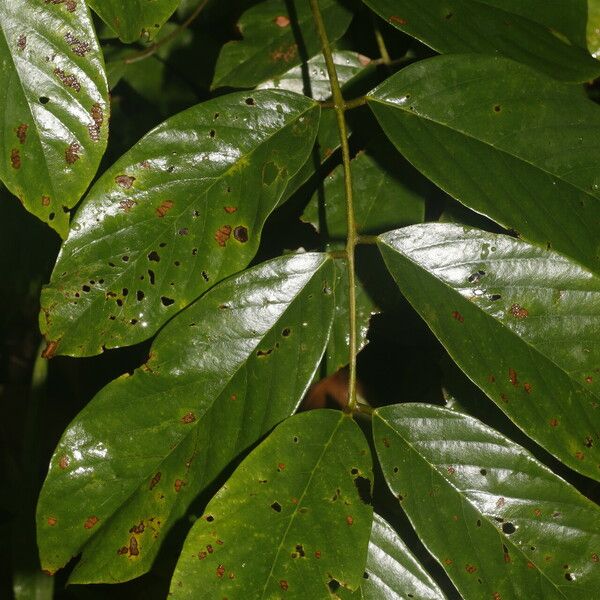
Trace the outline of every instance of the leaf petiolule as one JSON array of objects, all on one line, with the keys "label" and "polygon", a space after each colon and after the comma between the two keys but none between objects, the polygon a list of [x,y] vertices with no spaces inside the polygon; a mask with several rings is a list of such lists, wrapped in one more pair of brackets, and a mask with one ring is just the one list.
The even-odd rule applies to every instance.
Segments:
[{"label": "leaf petiolule", "polygon": [[89,11],[83,0],[70,0],[66,2],[45,2],[41,0],[12,0],[0,3],[0,88],[2,92],[2,124],[0,128],[0,178],[11,192],[18,197],[28,211],[47,223],[65,238],[69,222],[69,211],[79,200],[94,176],[107,144],[109,113],[108,90],[103,59]]},{"label": "leaf petiolule", "polygon": [[129,0],[125,2],[118,0],[87,0],[88,4],[119,37],[124,42],[129,43],[137,41],[148,41],[154,38],[162,26],[174,12],[181,0],[154,0],[150,3],[146,0]]},{"label": "leaf petiolule", "polygon": [[134,344],[152,336],[162,324],[220,280],[246,266],[257,251],[264,222],[278,202],[290,178],[308,158],[317,131],[320,111],[318,105],[308,98],[285,91],[257,91],[250,94],[231,94],[200,104],[172,117],[150,132],[103,174],[87,195],[74,218],[69,236],[62,248],[49,285],[42,292],[40,326],[54,353],[82,356],[96,354],[105,349]]},{"label": "leaf petiolule", "polygon": [[148,571],[168,531],[185,513],[190,503],[235,459],[280,421],[293,413],[313,377],[327,342],[333,316],[333,262],[325,254],[307,253],[277,258],[222,282],[171,321],[154,340],[148,361],[132,375],[117,379],[100,391],[65,431],[52,458],[49,472],[40,495],[37,514],[38,540],[43,569],[54,572],[80,551],[84,553],[71,575],[71,583],[127,581]]},{"label": "leaf petiolule", "polygon": [[404,404],[377,409],[373,418],[373,436],[386,481],[408,516],[422,541],[440,563],[464,597],[576,599],[593,597],[600,584],[597,549],[600,538],[600,511],[597,506],[538,461],[523,448],[472,417],[443,408],[424,404]]},{"label": "leaf petiolule", "polygon": [[600,65],[586,52],[585,31],[588,16],[586,2],[572,1],[567,11],[562,4],[549,3],[545,0],[531,0],[526,3],[516,0],[430,0],[425,4],[417,3],[412,0],[363,0],[368,6],[389,23],[409,35],[415,37],[441,54],[454,54],[470,52],[491,55],[501,55],[523,63],[561,80],[582,82],[597,77],[600,72]]},{"label": "leaf petiolule", "polygon": [[493,234],[452,224],[424,224],[389,232],[380,237],[379,246],[387,266],[402,292],[444,345],[459,367],[528,435],[570,467],[594,479],[600,480],[600,449],[598,443],[600,392],[600,347],[596,342],[600,333],[600,279],[563,256],[504,235]]},{"label": "leaf petiolule", "polygon": [[186,541],[172,579],[171,594],[174,598],[225,597],[269,598],[290,596],[295,598],[328,599],[337,588],[355,589],[361,584],[373,514],[370,497],[372,488],[372,462],[367,440],[352,418],[337,411],[315,410],[291,417],[277,427],[262,444],[245,459],[205,509],[204,516],[195,523]]},{"label": "leaf petiolule", "polygon": [[[212,87],[217,88],[227,86],[237,88],[249,88],[267,80],[280,77],[294,67],[317,55],[321,48],[308,3],[302,0],[266,0],[250,8],[241,16],[238,27],[243,39],[229,42],[222,49],[217,62]],[[334,41],[344,34],[352,19],[352,13],[341,0],[321,0],[320,4],[330,39]]]},{"label": "leaf petiolule", "polygon": [[575,86],[563,84],[505,58],[473,55],[437,56],[410,66],[390,78],[368,95],[369,104],[390,140],[425,175],[466,206],[517,232],[526,239],[555,249],[598,273],[600,269],[600,223],[598,219],[600,184],[596,166],[600,160],[600,150],[597,141],[600,130],[600,109]]}]

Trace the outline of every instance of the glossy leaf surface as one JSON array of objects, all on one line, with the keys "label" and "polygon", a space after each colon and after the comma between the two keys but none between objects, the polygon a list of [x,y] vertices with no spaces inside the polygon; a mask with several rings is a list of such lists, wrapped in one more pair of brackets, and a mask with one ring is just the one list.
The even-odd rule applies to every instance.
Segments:
[{"label": "glossy leaf surface", "polygon": [[227,95],[196,106],[173,117],[158,126],[108,169],[92,188],[74,218],[68,240],[64,243],[49,286],[42,294],[41,329],[50,343],[49,348],[64,355],[91,355],[104,349],[136,343],[151,336],[162,324],[216,282],[246,266],[256,253],[264,220],[275,207],[292,174],[300,168],[310,153],[318,125],[319,108],[311,99],[288,92],[258,91],[249,96],[238,94]]},{"label": "glossy leaf surface", "polygon": [[389,138],[416,167],[459,201],[528,239],[544,245],[548,244],[593,270],[600,273],[600,176],[596,167],[600,159],[600,108],[573,86],[562,84],[506,59],[472,55],[438,57],[412,65],[389,79],[370,94],[369,103]]},{"label": "glossy leaf surface", "polygon": [[600,331],[600,279],[564,257],[503,235],[492,234],[451,224],[427,224],[389,232],[380,238],[380,247],[386,263],[402,292],[421,315],[461,368],[522,430],[570,467],[592,478],[600,480],[600,347],[597,342]]},{"label": "glossy leaf surface", "polygon": [[[212,85],[213,88],[228,86],[238,88],[252,87],[264,81],[279,77],[294,67],[318,54],[321,48],[317,31],[314,25],[309,3],[302,0],[265,0],[247,10],[240,19],[238,26],[242,39],[229,42],[223,48],[219,56]],[[350,23],[353,14],[340,0],[321,0],[319,4],[325,24],[329,40],[333,42],[343,35]],[[301,42],[297,38],[299,29]]]},{"label": "glossy leaf surface", "polygon": [[294,416],[278,426],[270,436],[242,462],[234,474],[208,505],[202,518],[195,523],[186,541],[172,580],[171,593],[174,598],[279,598],[288,595],[294,598],[331,599],[331,590],[340,585],[353,590],[361,584],[372,521],[371,493],[372,467],[369,446],[362,432],[352,419],[337,411],[315,410]]},{"label": "glossy leaf surface", "polygon": [[0,88],[2,92],[2,124],[0,130],[0,177],[10,191],[18,197],[28,210],[47,223],[64,237],[68,229],[69,209],[77,203],[93,177],[106,147],[109,115],[108,92],[103,60],[88,9],[83,1],[10,0],[0,4]]},{"label": "glossy leaf surface", "polygon": [[592,55],[597,59],[600,57],[600,0],[588,0],[588,9],[587,34],[587,43],[588,49]]},{"label": "glossy leaf surface", "polygon": [[72,583],[126,581],[148,571],[169,529],[184,515],[189,504],[232,461],[281,420],[292,414],[305,392],[320,361],[329,333],[333,311],[333,262],[323,254],[308,253],[279,258],[246,271],[220,284],[175,318],[161,331],[151,348],[149,360],[131,376],[124,376],[107,385],[67,428],[53,456],[38,506],[38,539],[43,568],[53,572],[83,550],[83,555],[71,576]]},{"label": "glossy leaf surface", "polygon": [[366,569],[361,587],[351,597],[367,600],[388,600],[408,598],[416,600],[444,600],[444,594],[435,582],[412,554],[404,542],[389,524],[380,515],[374,514],[373,524],[369,545]]},{"label": "glossy leaf surface", "polygon": [[[266,81],[260,84],[256,89],[282,89],[308,95],[316,100],[323,101],[331,97],[331,89],[324,58],[322,54],[318,54],[309,60],[303,65],[296,66],[274,79]],[[343,86],[347,82],[362,71],[372,61],[368,57],[351,51],[333,52],[333,58],[339,83]]]},{"label": "glossy leaf surface", "polygon": [[152,39],[177,8],[180,0],[128,0],[124,2],[120,0],[87,0],[89,4],[110,28],[115,31],[121,40],[128,43],[140,40],[147,41]]},{"label": "glossy leaf surface", "polygon": [[465,598],[502,598],[587,599],[594,596],[600,584],[597,549],[600,541],[600,513],[598,507],[539,462],[523,448],[471,417],[444,408],[421,404],[404,404],[377,409],[373,419],[374,440],[387,483],[400,502],[424,544],[437,559]]},{"label": "glossy leaf surface", "polygon": [[410,0],[363,0],[367,5],[388,22],[407,34],[416,38],[442,54],[452,54],[471,52],[492,55],[501,55],[526,64],[558,79],[569,81],[585,81],[597,77],[600,72],[600,66],[586,51],[584,38],[587,19],[587,10],[584,0],[568,0],[569,8],[565,9],[564,3],[550,3],[545,0],[522,2],[518,0],[431,0],[424,4]]}]

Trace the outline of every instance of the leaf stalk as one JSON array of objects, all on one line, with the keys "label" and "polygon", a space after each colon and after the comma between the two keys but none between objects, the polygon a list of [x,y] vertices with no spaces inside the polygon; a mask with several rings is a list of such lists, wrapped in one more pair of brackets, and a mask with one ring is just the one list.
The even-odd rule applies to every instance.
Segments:
[{"label": "leaf stalk", "polygon": [[349,379],[347,412],[353,412],[357,405],[356,390],[356,361],[357,347],[355,249],[357,238],[354,209],[351,169],[351,159],[348,138],[348,130],[345,117],[347,106],[342,94],[328,37],[320,9],[318,0],[310,0],[310,4],[314,22],[319,36],[329,78],[341,145],[346,205],[347,235],[346,246],[348,287],[349,331]]}]

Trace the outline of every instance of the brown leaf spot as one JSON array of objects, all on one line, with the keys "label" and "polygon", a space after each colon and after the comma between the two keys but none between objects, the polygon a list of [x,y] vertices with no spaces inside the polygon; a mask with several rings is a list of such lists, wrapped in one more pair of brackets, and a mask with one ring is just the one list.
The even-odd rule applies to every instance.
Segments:
[{"label": "brown leaf spot", "polygon": [[501,597],[501,596],[498,592],[494,592],[493,595],[492,600],[502,600]]},{"label": "brown leaf spot", "polygon": [[477,567],[473,565],[469,564],[467,564],[465,568],[466,571],[470,574],[472,574],[476,572],[477,571]]},{"label": "brown leaf spot", "polygon": [[171,200],[166,200],[162,202],[162,204],[156,209],[156,213],[159,218],[163,218],[173,206],[174,202]]},{"label": "brown leaf spot", "polygon": [[535,567],[535,565],[530,561],[528,561],[527,564],[527,568],[532,569],[536,568]]},{"label": "brown leaf spot", "polygon": [[509,380],[512,385],[516,387],[519,385],[518,382],[517,372],[512,368],[509,368]]},{"label": "brown leaf spot", "polygon": [[27,36],[23,34],[20,34],[17,40],[17,47],[19,51],[24,51],[27,45]]},{"label": "brown leaf spot", "polygon": [[224,565],[221,564],[217,566],[216,573],[217,577],[222,578],[225,572],[225,570]]},{"label": "brown leaf spot", "polygon": [[145,527],[143,521],[143,520],[139,522],[141,523],[134,525],[131,529],[130,527],[129,533],[140,534],[144,533]]},{"label": "brown leaf spot", "polygon": [[46,195],[43,195],[41,199],[42,205],[46,207],[50,205],[50,197]]},{"label": "brown leaf spot", "polygon": [[231,226],[227,225],[222,225],[216,232],[214,237],[219,246],[224,248],[231,234],[232,230]]},{"label": "brown leaf spot", "polygon": [[129,555],[132,556],[137,556],[139,555],[139,551],[138,542],[136,538],[132,536],[130,539],[129,548]]},{"label": "brown leaf spot", "polygon": [[128,553],[128,549],[126,546],[122,546],[117,550],[117,554],[120,555],[124,555]]},{"label": "brown leaf spot", "polygon": [[586,383],[591,384],[593,381],[593,377],[591,376],[586,376],[585,379]]},{"label": "brown leaf spot", "polygon": [[598,554],[594,553],[591,556],[591,560],[596,563],[600,562],[600,558],[599,558]]},{"label": "brown leaf spot", "polygon": [[199,561],[200,560],[204,560],[206,558],[207,554],[205,551],[200,551],[198,554]]},{"label": "brown leaf spot", "polygon": [[79,153],[81,149],[80,144],[76,142],[72,142],[65,150],[65,159],[68,164],[74,164],[80,158]]},{"label": "brown leaf spot", "polygon": [[79,39],[69,32],[67,32],[64,37],[65,40],[69,45],[74,53],[80,57],[84,57],[91,49],[90,44]]},{"label": "brown leaf spot", "polygon": [[19,126],[15,128],[15,132],[20,143],[23,144],[26,142],[27,133],[28,129],[28,125],[23,123],[18,125]]},{"label": "brown leaf spot", "polygon": [[237,207],[229,206],[225,206],[224,209],[226,213],[230,214],[234,213],[238,210]]},{"label": "brown leaf spot", "polygon": [[462,323],[464,322],[464,318],[461,314],[461,313],[457,311],[453,311],[452,313],[452,317],[460,323]]},{"label": "brown leaf spot", "polygon": [[61,470],[62,468],[63,470],[67,468],[70,462],[69,457],[66,455],[62,455],[58,463]]},{"label": "brown leaf spot", "polygon": [[284,470],[285,470],[286,466],[284,463],[278,463],[278,468],[276,469],[280,472]]},{"label": "brown leaf spot", "polygon": [[186,413],[181,419],[181,422],[185,424],[189,424],[194,422],[196,421],[196,417],[194,413],[190,411],[191,412]]},{"label": "brown leaf spot", "polygon": [[448,474],[452,475],[457,471],[451,466],[447,468],[447,470]]},{"label": "brown leaf spot", "polygon": [[274,19],[274,23],[279,27],[283,28],[289,26],[290,22],[290,20],[287,16],[281,15]]},{"label": "brown leaf spot", "polygon": [[542,512],[539,508],[535,508],[533,512],[536,517],[540,517],[542,513]]},{"label": "brown leaf spot", "polygon": [[130,189],[132,186],[136,178],[135,177],[123,174],[124,175],[119,175],[115,177],[115,182],[120,186],[125,189]]},{"label": "brown leaf spot", "polygon": [[42,358],[49,359],[53,357],[58,347],[59,342],[57,341],[49,341],[46,346],[41,355]]},{"label": "brown leaf spot", "polygon": [[583,461],[585,457],[584,453],[580,451],[577,451],[575,454],[575,456],[578,460]]},{"label": "brown leaf spot", "polygon": [[294,43],[288,46],[282,46],[277,49],[270,54],[271,58],[273,62],[281,61],[287,63],[291,61],[296,57],[298,49],[297,44]]},{"label": "brown leaf spot", "polygon": [[314,554],[315,558],[320,559],[321,557],[321,552],[316,550]]},{"label": "brown leaf spot", "polygon": [[21,159],[20,152],[18,149],[14,148],[11,151],[11,158],[10,156],[11,164],[12,168],[16,169],[20,169],[21,165]]},{"label": "brown leaf spot", "polygon": [[238,226],[234,229],[233,233],[235,239],[241,243],[246,243],[248,240],[248,230],[246,227],[242,226]]},{"label": "brown leaf spot", "polygon": [[73,89],[77,92],[81,91],[81,86],[78,80],[75,76],[71,74],[67,74],[61,69],[57,67],[53,72],[54,74],[65,86]]},{"label": "brown leaf spot", "polygon": [[90,137],[93,141],[99,141],[100,137],[100,133],[101,127],[104,121],[104,118],[102,106],[98,103],[95,103],[92,107],[90,114],[93,122],[92,124],[88,125],[88,130]]},{"label": "brown leaf spot", "polygon": [[453,560],[448,558],[444,560],[444,564],[448,566],[453,564]]},{"label": "brown leaf spot", "polygon": [[487,376],[489,377],[487,378],[489,383],[495,383],[495,376],[491,374]]},{"label": "brown leaf spot", "polygon": [[514,304],[510,307],[510,311],[513,316],[518,319],[522,319],[527,318],[529,314],[527,309],[524,308],[518,304]]},{"label": "brown leaf spot", "polygon": [[213,546],[209,544],[206,546],[208,554],[212,554],[214,551]]},{"label": "brown leaf spot", "polygon": [[496,507],[499,508],[503,507],[504,506],[506,502],[504,497],[500,497],[497,501],[496,503]]},{"label": "brown leaf spot", "polygon": [[532,390],[532,386],[531,384],[526,382],[523,386],[526,393],[530,394]]},{"label": "brown leaf spot", "polygon": [[119,205],[120,207],[123,211],[128,212],[136,205],[136,203],[133,199],[129,198],[126,199],[121,201],[120,200]]},{"label": "brown leaf spot", "polygon": [[285,580],[280,580],[279,583],[280,587],[283,591],[287,591],[289,587],[288,582]]},{"label": "brown leaf spot", "polygon": [[407,20],[398,16],[393,15],[388,18],[391,23],[403,26],[407,24],[408,22]]},{"label": "brown leaf spot", "polygon": [[151,490],[160,482],[161,478],[161,472],[157,472],[152,478],[149,485],[149,489]]},{"label": "brown leaf spot", "polygon": [[98,523],[99,519],[95,516],[91,516],[85,521],[84,526],[85,529],[90,529],[92,528]]},{"label": "brown leaf spot", "polygon": [[48,4],[59,5],[64,3],[66,7],[69,12],[73,12],[76,10],[77,2],[76,0],[45,0],[45,3]]},{"label": "brown leaf spot", "polygon": [[54,517],[48,517],[47,522],[48,525],[51,526],[55,526],[57,523],[57,519]]},{"label": "brown leaf spot", "polygon": [[346,518],[346,522],[348,526],[349,526],[353,525],[354,521],[352,516],[348,515]]},{"label": "brown leaf spot", "polygon": [[186,483],[185,481],[180,479],[176,479],[174,485],[175,490],[178,494],[179,493],[184,485],[186,485]]},{"label": "brown leaf spot", "polygon": [[382,440],[385,447],[388,448],[390,447],[390,443],[388,438],[383,438],[383,440]]}]

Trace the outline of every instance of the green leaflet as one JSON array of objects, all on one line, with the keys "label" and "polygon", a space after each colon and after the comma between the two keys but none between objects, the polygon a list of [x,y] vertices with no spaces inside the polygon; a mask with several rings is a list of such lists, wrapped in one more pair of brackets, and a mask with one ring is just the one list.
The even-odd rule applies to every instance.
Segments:
[{"label": "green leaflet", "polygon": [[600,585],[597,550],[600,539],[600,512],[597,506],[539,462],[523,448],[471,417],[443,408],[421,404],[403,404],[377,409],[373,419],[374,441],[387,483],[400,502],[422,541],[437,559],[465,598],[501,598],[588,599],[594,597]]},{"label": "green leaflet", "polygon": [[351,597],[363,600],[379,600],[391,598],[408,598],[416,600],[444,600],[445,596],[439,587],[413,555],[400,537],[384,519],[375,513],[374,516],[366,567],[361,586]]},{"label": "green leaflet", "polygon": [[[304,64],[295,66],[278,77],[264,82],[257,86],[257,89],[283,89],[301,94],[304,93],[315,100],[324,101],[331,97],[331,89],[324,58],[322,54],[317,54]],[[333,58],[339,83],[342,86],[363,71],[372,60],[358,53],[349,51],[333,52]],[[308,85],[305,81],[305,73],[308,77]]]},{"label": "green leaflet", "polygon": [[526,239],[550,246],[595,271],[600,273],[600,222],[598,218],[600,179],[596,166],[600,161],[600,108],[574,86],[559,83],[507,59],[473,55],[435,57],[412,65],[386,81],[369,95],[369,104],[389,138],[406,157],[422,172],[463,204],[518,232]]},{"label": "green leaflet", "polygon": [[275,598],[286,597],[330,600],[332,591],[340,587],[356,590],[362,579],[373,513],[370,501],[372,482],[372,465],[369,446],[360,429],[351,418],[337,411],[317,410],[294,416],[279,425],[267,439],[243,461],[234,474],[209,503],[202,518],[195,523],[186,541],[172,580],[171,591],[172,598]]},{"label": "green leaflet", "polygon": [[[309,3],[303,0],[265,0],[247,10],[242,16],[238,24],[242,39],[229,42],[222,49],[216,66],[212,87],[217,88],[222,87],[249,88],[267,80],[280,77],[293,67],[311,58],[320,52],[321,47],[317,31],[314,25]],[[330,42],[341,37],[348,27],[352,18],[352,12],[339,0],[320,0],[320,6]],[[297,38],[296,26],[301,33],[301,43]]]},{"label": "green leaflet", "polygon": [[140,40],[148,41],[152,39],[177,8],[180,0],[128,0],[124,2],[120,0],[87,0],[92,8],[112,30],[114,30],[122,41],[128,43]]},{"label": "green leaflet", "polygon": [[333,262],[323,254],[307,253],[278,258],[225,280],[166,325],[153,343],[148,361],[131,376],[126,375],[105,386],[67,428],[51,460],[50,470],[40,496],[37,515],[38,539],[43,568],[54,572],[83,550],[83,555],[71,576],[72,583],[127,581],[148,571],[169,529],[184,515],[191,501],[231,463],[277,423],[293,413],[309,385],[324,352],[333,316]]},{"label": "green leaflet", "polygon": [[171,118],[155,128],[105,172],[90,191],[73,220],[69,237],[63,245],[48,287],[42,293],[41,329],[50,343],[47,354],[92,355],[109,348],[133,344],[148,338],[167,320],[224,277],[245,267],[255,254],[264,222],[276,205],[290,178],[306,161],[313,144],[319,122],[319,105],[306,97],[283,91],[258,91],[250,95],[230,94],[198,105]]},{"label": "green leaflet", "polygon": [[600,347],[597,342],[600,331],[600,279],[560,255],[508,237],[450,224],[426,224],[393,231],[381,236],[379,245],[387,265],[402,292],[424,319],[463,371],[527,434],[572,469],[600,481],[599,417],[600,383]]},{"label": "green leaflet", "polygon": [[545,0],[531,0],[524,2],[517,0],[430,0],[425,4],[409,0],[362,0],[373,10],[392,25],[443,54],[470,52],[492,55],[502,55],[530,66],[560,80],[580,82],[593,79],[600,74],[600,65],[586,52],[585,35],[587,16],[587,3],[583,0],[569,0],[558,2],[549,2]]},{"label": "green leaflet", "polygon": [[94,176],[107,144],[109,112],[108,91],[103,59],[87,6],[83,0],[65,0],[49,2],[42,0],[8,0],[0,4],[0,80],[2,115],[0,134],[0,177],[10,191],[18,197],[27,209],[65,237],[69,221],[69,209],[76,204]]}]

